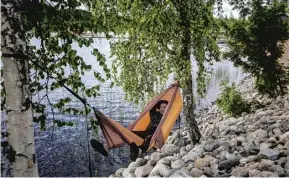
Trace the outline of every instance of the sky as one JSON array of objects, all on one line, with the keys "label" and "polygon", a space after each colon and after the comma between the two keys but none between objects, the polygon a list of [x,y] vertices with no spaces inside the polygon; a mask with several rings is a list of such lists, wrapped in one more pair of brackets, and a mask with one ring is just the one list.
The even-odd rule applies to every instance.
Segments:
[{"label": "sky", "polygon": [[223,15],[226,16],[226,14],[229,18],[232,12],[232,15],[236,18],[240,17],[239,16],[239,14],[237,10],[232,10],[233,7],[229,5],[228,1],[224,0],[223,3],[223,7],[222,5],[223,11]]}]

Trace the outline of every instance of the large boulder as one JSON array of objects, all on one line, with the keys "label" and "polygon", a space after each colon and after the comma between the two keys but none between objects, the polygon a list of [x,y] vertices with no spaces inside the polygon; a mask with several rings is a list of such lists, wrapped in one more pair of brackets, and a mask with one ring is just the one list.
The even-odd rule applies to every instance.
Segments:
[{"label": "large boulder", "polygon": [[139,167],[135,170],[135,175],[138,177],[145,177],[149,175],[153,169],[154,168],[150,165],[146,164],[146,165]]}]

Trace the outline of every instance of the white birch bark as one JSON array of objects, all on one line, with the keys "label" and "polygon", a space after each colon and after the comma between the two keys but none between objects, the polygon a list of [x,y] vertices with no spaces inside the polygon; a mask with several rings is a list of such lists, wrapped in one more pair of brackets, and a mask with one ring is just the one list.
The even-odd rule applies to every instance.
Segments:
[{"label": "white birch bark", "polygon": [[[3,68],[4,85],[6,93],[6,111],[8,118],[8,142],[15,152],[15,161],[12,162],[12,173],[14,177],[38,177],[38,170],[35,155],[35,150],[34,131],[33,122],[28,79],[28,62],[25,56],[25,41],[21,24],[20,15],[22,0],[1,0],[1,40]],[[14,7],[18,6],[18,8]]]}]

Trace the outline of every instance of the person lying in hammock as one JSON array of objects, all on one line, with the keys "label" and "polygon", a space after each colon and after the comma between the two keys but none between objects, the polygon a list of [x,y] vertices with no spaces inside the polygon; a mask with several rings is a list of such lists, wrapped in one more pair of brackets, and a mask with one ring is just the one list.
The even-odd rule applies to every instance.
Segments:
[{"label": "person lying in hammock", "polygon": [[144,139],[144,143],[140,146],[139,147],[133,146],[130,147],[130,155],[132,160],[136,160],[136,159],[140,154],[144,153],[148,149],[151,139],[157,128],[167,107],[168,101],[164,100],[160,100],[156,105],[154,109],[152,109],[151,114],[152,115],[150,123],[146,131],[146,135]]},{"label": "person lying in hammock", "polygon": [[140,152],[147,152],[152,149],[161,149],[165,143],[167,138],[171,131],[174,124],[178,118],[181,112],[183,105],[180,89],[177,83],[173,83],[175,84],[170,85],[166,90],[162,91],[159,95],[154,97],[147,105],[144,110],[136,120],[126,128],[119,123],[112,119],[106,116],[96,108],[93,108],[94,113],[97,120],[102,131],[104,137],[105,143],[103,144],[94,139],[91,139],[91,146],[98,152],[105,156],[108,156],[108,151],[115,148],[118,148],[126,144],[130,145],[131,154],[131,159],[134,160],[137,158]]},{"label": "person lying in hammock", "polygon": [[147,135],[145,139],[144,144],[145,145],[141,146],[142,152],[146,152],[145,151],[148,147],[151,139],[161,120],[167,106],[168,102],[169,101],[164,100],[160,100],[156,106],[155,109],[158,109],[158,111],[154,111],[154,113],[152,113],[152,118],[149,125],[147,129]]}]

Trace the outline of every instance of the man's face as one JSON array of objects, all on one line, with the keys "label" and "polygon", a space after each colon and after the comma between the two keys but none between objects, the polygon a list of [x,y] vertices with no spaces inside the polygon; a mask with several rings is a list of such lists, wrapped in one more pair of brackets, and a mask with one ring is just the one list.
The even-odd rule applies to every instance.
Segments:
[{"label": "man's face", "polygon": [[160,106],[160,109],[159,111],[162,115],[164,113],[167,106],[167,104],[166,103],[162,103]]}]

